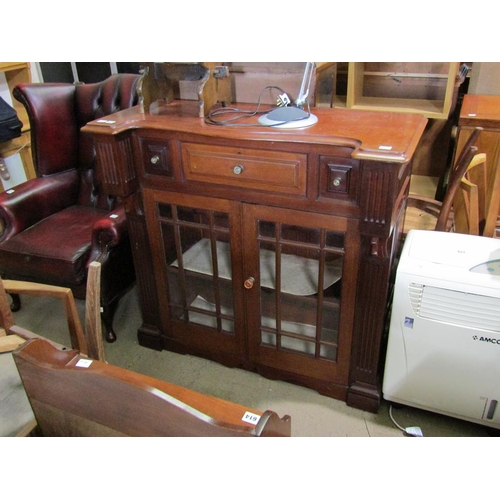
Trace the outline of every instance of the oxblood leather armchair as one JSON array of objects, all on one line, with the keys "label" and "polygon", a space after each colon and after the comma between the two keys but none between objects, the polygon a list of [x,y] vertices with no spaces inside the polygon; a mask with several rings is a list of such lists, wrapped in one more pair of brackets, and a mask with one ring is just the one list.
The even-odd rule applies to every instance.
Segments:
[{"label": "oxblood leather armchair", "polygon": [[[62,83],[20,84],[14,89],[13,96],[26,107],[30,121],[32,150],[37,177],[0,194],[0,221],[3,227],[0,237],[0,272],[4,278],[45,283],[71,288],[76,298],[85,298],[87,270],[91,261],[101,262],[101,304],[106,341],[113,342],[116,338],[112,323],[118,300],[133,284],[135,277],[124,209],[118,201],[102,192],[98,177],[94,174],[95,150],[91,136],[81,133],[80,129],[88,122],[137,104],[140,75],[117,74],[97,84],[66,84]],[[19,307],[18,298],[14,297],[14,308]]]}]

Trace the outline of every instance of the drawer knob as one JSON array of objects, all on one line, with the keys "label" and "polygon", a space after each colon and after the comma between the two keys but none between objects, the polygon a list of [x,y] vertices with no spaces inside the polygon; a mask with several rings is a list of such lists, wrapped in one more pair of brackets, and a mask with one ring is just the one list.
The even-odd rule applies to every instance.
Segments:
[{"label": "drawer knob", "polygon": [[150,162],[151,160],[151,163],[155,165],[156,164],[160,161],[160,159],[158,155],[154,155],[156,156],[151,157]]},{"label": "drawer knob", "polygon": [[255,279],[256,278],[250,277],[246,279],[244,283],[244,288],[247,289],[252,289],[254,285]]},{"label": "drawer knob", "polygon": [[341,182],[341,178],[340,177],[336,177],[333,181],[333,185],[336,187],[340,186]]},{"label": "drawer knob", "polygon": [[245,168],[241,165],[235,165],[233,169],[234,174],[238,175],[242,173],[244,169]]}]

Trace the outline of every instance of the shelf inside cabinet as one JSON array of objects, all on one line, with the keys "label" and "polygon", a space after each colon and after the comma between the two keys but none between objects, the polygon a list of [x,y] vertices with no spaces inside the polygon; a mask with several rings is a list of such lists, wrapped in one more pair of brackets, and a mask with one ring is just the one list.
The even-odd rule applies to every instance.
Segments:
[{"label": "shelf inside cabinet", "polygon": [[[294,352],[300,352],[304,354],[314,355],[317,333],[316,325],[288,319],[280,321],[280,347]],[[189,321],[212,328],[217,328],[217,312],[215,304],[198,295],[189,305]],[[328,329],[323,328],[321,332],[320,352],[324,358],[335,359],[338,343],[338,331],[332,328]],[[261,317],[262,341],[263,345],[276,346],[276,317]],[[233,310],[227,307],[221,307],[221,317],[222,324],[226,323],[225,330],[230,331],[234,315]]]},{"label": "shelf inside cabinet", "polygon": [[[293,295],[307,296],[317,293],[318,284],[317,282],[319,266],[318,261],[291,254],[282,253],[281,258],[282,278],[281,291]],[[213,271],[210,240],[203,238],[184,253],[182,258],[184,270],[191,271],[207,275],[212,275]],[[261,287],[275,289],[275,254],[272,250],[260,249],[260,258]],[[231,279],[230,256],[230,246],[228,242],[216,241],[217,255],[218,277]],[[324,280],[324,288],[327,288],[338,281],[342,274],[342,258],[325,263]],[[176,267],[180,264],[176,261],[171,266]]]}]

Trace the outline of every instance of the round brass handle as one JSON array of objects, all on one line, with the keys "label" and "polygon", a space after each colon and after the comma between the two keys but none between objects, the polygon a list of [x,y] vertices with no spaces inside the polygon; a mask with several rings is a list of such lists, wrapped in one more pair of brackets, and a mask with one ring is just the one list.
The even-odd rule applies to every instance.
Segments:
[{"label": "round brass handle", "polygon": [[155,155],[156,156],[153,156],[150,160],[152,164],[157,164],[160,160],[159,156]]},{"label": "round brass handle", "polygon": [[333,181],[333,185],[336,187],[338,187],[341,183],[341,179],[340,177],[336,177]]},{"label": "round brass handle", "polygon": [[238,175],[242,173],[244,169],[245,168],[241,165],[235,165],[233,169],[234,174]]},{"label": "round brass handle", "polygon": [[250,277],[246,279],[244,283],[244,288],[247,289],[252,289],[254,285],[255,279],[256,278]]}]

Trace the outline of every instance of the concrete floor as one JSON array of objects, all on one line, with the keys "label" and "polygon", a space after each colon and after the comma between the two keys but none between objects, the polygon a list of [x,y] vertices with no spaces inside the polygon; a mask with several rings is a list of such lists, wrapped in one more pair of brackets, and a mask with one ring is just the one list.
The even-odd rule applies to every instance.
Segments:
[{"label": "concrete floor", "polygon": [[[297,437],[401,437],[405,434],[393,424],[389,415],[389,404],[384,401],[376,414],[349,407],[344,403],[321,395],[315,391],[285,382],[269,380],[257,374],[234,368],[228,368],[217,363],[189,355],[182,355],[165,351],[158,352],[138,345],[136,332],[141,323],[136,291],[134,287],[120,302],[115,319],[115,329],[119,340],[112,344],[105,344],[106,359],[110,363],[214,396],[262,410],[270,409],[282,416],[286,413],[292,417],[292,436]],[[69,340],[62,304],[56,299],[24,296],[21,310],[14,315],[17,324],[68,346]],[[408,407],[393,408],[393,418],[402,427],[419,426],[425,437],[480,437],[489,435],[486,428],[472,423]],[[77,301],[83,325],[85,301]]]}]

